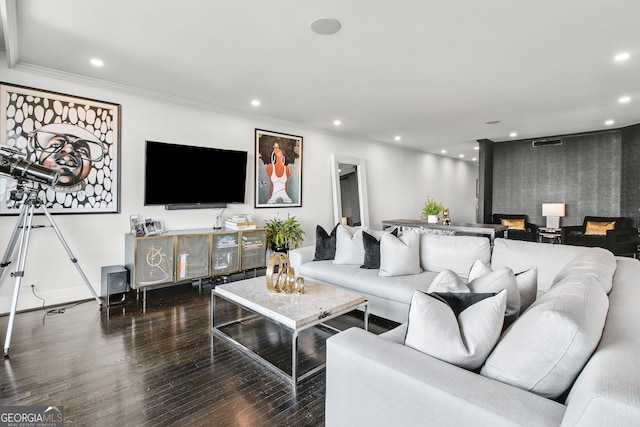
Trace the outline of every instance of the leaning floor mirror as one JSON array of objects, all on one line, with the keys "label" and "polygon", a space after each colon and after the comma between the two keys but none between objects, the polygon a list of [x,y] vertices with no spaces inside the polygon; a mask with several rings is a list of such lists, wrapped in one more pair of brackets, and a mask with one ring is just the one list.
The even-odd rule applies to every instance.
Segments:
[{"label": "leaning floor mirror", "polygon": [[369,227],[369,223],[368,200],[366,182],[366,167],[364,159],[338,156],[332,153],[331,158],[332,188],[333,194],[334,222],[352,226],[360,226]]}]

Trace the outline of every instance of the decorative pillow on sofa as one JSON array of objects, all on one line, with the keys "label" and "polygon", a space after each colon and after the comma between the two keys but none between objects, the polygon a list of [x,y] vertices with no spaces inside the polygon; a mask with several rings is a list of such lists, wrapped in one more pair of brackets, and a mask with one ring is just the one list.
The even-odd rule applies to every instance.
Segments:
[{"label": "decorative pillow on sofa", "polygon": [[492,271],[491,269],[478,275],[469,276],[468,287],[472,293],[487,293],[491,292],[496,293],[502,290],[507,290],[507,298],[505,314],[505,325],[509,325],[518,318],[521,309],[520,298],[520,293],[516,282],[516,278],[512,270],[508,268],[502,268]]},{"label": "decorative pillow on sofa", "polygon": [[[514,273],[509,268],[504,268],[494,271],[489,270],[480,272],[477,267],[471,271],[475,276],[468,276],[471,280],[467,283],[454,272],[447,270],[440,272],[432,282],[428,289],[429,293],[455,292],[458,293],[496,293],[502,290],[507,290],[507,299],[504,323],[505,328],[513,322],[518,317],[520,310],[520,295],[518,290]],[[480,274],[476,278],[476,273]]]},{"label": "decorative pillow on sofa", "polygon": [[415,229],[402,234],[399,238],[389,233],[382,233],[380,241],[380,265],[379,276],[393,276],[417,274],[421,273],[419,250],[419,246],[420,242],[418,233]]},{"label": "decorative pillow on sofa", "polygon": [[335,226],[331,232],[331,234],[328,234],[321,225],[317,225],[316,230],[316,237],[314,261],[327,260],[333,260],[335,256],[336,246],[336,234],[338,225]]},{"label": "decorative pillow on sofa", "polygon": [[501,225],[505,225],[506,226],[510,229],[523,230],[525,230],[525,222],[524,218],[516,219],[509,219],[503,218],[499,221],[501,221]]},{"label": "decorative pillow on sofa", "polygon": [[[370,231],[370,232],[363,231],[364,260],[364,264],[359,267],[366,269],[376,269],[380,268],[380,239],[383,232]],[[397,237],[398,229],[396,228],[389,234],[391,234]]]},{"label": "decorative pillow on sofa", "polygon": [[[520,302],[519,313],[524,312],[535,300],[537,296],[537,268],[535,266],[519,273],[515,273],[516,284],[520,295]],[[470,281],[477,277],[487,274],[492,271],[492,268],[481,260],[476,260],[471,268],[469,275],[469,281]],[[509,312],[509,307],[506,311]]]},{"label": "decorative pillow on sofa", "polygon": [[476,369],[480,367],[497,342],[502,329],[506,304],[506,291],[495,294],[480,294],[458,293],[427,294],[415,290],[411,303],[405,339],[405,345],[457,366],[467,369]]},{"label": "decorative pillow on sofa", "polygon": [[533,304],[537,297],[537,284],[538,270],[535,266],[523,271],[515,274],[517,284],[520,294],[520,306],[521,304],[520,315]]},{"label": "decorative pillow on sofa", "polygon": [[433,280],[429,286],[428,293],[470,293],[469,287],[468,287],[466,282],[462,279],[454,272],[450,270],[442,270]]},{"label": "decorative pillow on sofa", "polygon": [[608,230],[613,230],[615,227],[616,221],[608,221],[604,222],[598,221],[587,221],[586,223],[584,235],[606,235]]},{"label": "decorative pillow on sofa", "polygon": [[344,225],[338,225],[336,232],[336,247],[335,256],[333,262],[336,264],[353,264],[362,265],[364,260],[363,231],[363,227],[352,227]]},{"label": "decorative pillow on sofa", "polygon": [[503,335],[481,370],[482,375],[532,392],[548,398],[557,398],[569,388],[599,343],[609,307],[608,297],[602,288],[596,284],[593,277],[576,275],[568,277],[552,287],[535,302]]}]

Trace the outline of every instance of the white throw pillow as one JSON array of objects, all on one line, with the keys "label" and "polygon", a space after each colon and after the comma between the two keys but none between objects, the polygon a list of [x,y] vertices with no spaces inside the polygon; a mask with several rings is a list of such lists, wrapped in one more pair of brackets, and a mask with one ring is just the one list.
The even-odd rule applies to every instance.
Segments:
[{"label": "white throw pillow", "polygon": [[[502,291],[492,296],[477,294],[449,294],[431,295],[415,290],[410,306],[405,345],[457,366],[467,369],[475,369],[481,366],[499,339],[503,324],[506,302],[506,292]],[[466,300],[471,302],[480,298],[485,298],[466,307],[456,316],[452,308],[443,298],[447,295],[456,298],[460,298],[459,302]]]},{"label": "white throw pillow", "polygon": [[[537,267],[532,267],[527,270],[515,274],[515,280],[520,297],[519,298],[519,308],[518,313],[522,313],[534,302],[537,296]],[[469,274],[469,281],[493,271],[495,271],[488,265],[478,258],[471,268]],[[508,304],[507,313],[510,313],[509,304]],[[515,303],[513,297],[511,300],[512,304]]]},{"label": "white throw pillow", "polygon": [[454,272],[450,270],[442,270],[433,280],[428,289],[428,293],[432,293],[436,292],[443,293],[449,292],[456,293],[469,293],[470,291],[466,283]]},{"label": "white throw pillow", "polygon": [[529,269],[516,274],[516,280],[520,295],[520,306],[521,304],[520,315],[537,299],[538,270],[535,266]]},{"label": "white throw pillow", "polygon": [[503,268],[493,271],[490,269],[485,273],[476,277],[469,276],[468,289],[473,293],[496,293],[502,290],[507,290],[507,301],[505,315],[505,324],[509,325],[518,318],[520,311],[520,295],[516,281],[516,278],[512,270],[508,268]]},{"label": "white throw pillow", "polygon": [[419,236],[416,230],[403,233],[399,238],[389,233],[382,233],[380,241],[380,263],[379,276],[393,276],[417,274],[421,273],[419,251]]},{"label": "white throw pillow", "polygon": [[353,227],[342,225],[338,225],[336,232],[336,249],[333,263],[338,264],[353,264],[362,265],[364,261],[363,227]]},{"label": "white throw pillow", "polygon": [[548,398],[557,398],[569,388],[597,346],[602,334],[609,306],[609,302],[606,294],[591,276],[570,276],[557,284],[539,298],[504,334],[481,370],[482,375],[532,392]]},{"label": "white throw pillow", "polygon": [[445,270],[439,273],[433,280],[428,289],[428,293],[441,292],[470,293],[496,293],[503,289],[507,291],[507,303],[505,315],[505,327],[511,324],[518,316],[520,312],[520,294],[516,282],[516,278],[511,270],[506,268],[495,271],[493,271],[485,264],[478,260],[471,268],[469,276],[470,281],[467,283],[454,272],[449,270]]}]

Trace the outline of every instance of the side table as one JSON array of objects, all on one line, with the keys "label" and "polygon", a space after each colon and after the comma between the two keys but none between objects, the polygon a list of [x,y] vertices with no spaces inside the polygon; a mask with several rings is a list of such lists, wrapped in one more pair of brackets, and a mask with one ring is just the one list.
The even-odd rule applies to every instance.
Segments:
[{"label": "side table", "polygon": [[539,227],[539,242],[544,243],[553,243],[562,244],[562,233],[560,228],[556,228]]}]

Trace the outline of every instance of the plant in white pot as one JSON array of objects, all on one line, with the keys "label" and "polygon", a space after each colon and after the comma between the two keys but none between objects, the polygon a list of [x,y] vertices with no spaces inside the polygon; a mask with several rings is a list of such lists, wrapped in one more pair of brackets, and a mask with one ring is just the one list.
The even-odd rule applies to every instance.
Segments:
[{"label": "plant in white pot", "polygon": [[438,202],[434,199],[428,196],[426,201],[423,207],[422,213],[424,218],[426,218],[428,223],[437,223],[439,219],[438,216],[440,212],[444,209],[444,202]]}]

